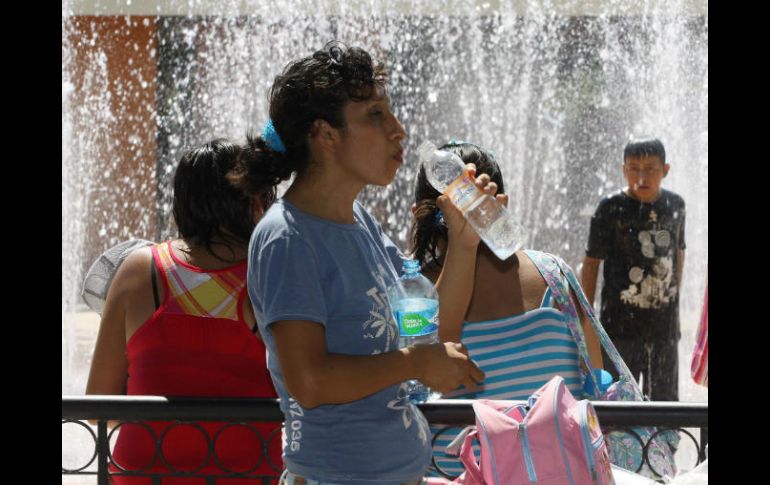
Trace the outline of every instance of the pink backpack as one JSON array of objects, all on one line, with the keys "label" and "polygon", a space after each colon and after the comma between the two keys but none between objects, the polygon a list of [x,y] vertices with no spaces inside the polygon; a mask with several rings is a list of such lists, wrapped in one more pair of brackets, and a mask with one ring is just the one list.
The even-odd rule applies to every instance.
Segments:
[{"label": "pink backpack", "polygon": [[[452,483],[471,485],[498,485],[534,483],[555,485],[614,484],[608,453],[594,408],[588,400],[575,401],[561,376],[555,376],[529,398],[528,408],[513,401],[489,400],[481,399],[473,402],[477,426],[466,428],[447,448],[448,454],[462,442],[460,455],[466,471]],[[478,440],[480,448],[480,460],[473,453],[474,440]],[[428,483],[448,483],[444,480],[428,479]]]}]

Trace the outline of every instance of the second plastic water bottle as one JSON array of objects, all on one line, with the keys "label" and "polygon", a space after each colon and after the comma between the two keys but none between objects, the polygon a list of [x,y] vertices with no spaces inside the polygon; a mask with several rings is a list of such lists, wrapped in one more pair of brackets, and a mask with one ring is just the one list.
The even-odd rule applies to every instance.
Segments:
[{"label": "second plastic water bottle", "polygon": [[483,193],[475,184],[474,180],[467,175],[465,163],[456,155],[446,151],[437,150],[436,146],[429,142],[424,142],[417,150],[419,158],[425,169],[426,176],[433,187],[448,196],[454,205],[460,209],[468,222],[491,251],[502,260],[506,260],[524,245],[527,237],[526,231],[513,217],[509,210],[498,202],[495,198]]},{"label": "second plastic water bottle", "polygon": [[[419,262],[415,260],[405,260],[403,266],[404,275],[389,289],[389,298],[395,319],[399,327],[400,335],[399,345],[401,348],[413,345],[430,344],[439,342],[438,333],[438,294],[432,282],[420,274]],[[412,402],[419,403],[440,398],[440,393],[434,392],[417,380],[409,380],[408,385],[408,394]]]}]

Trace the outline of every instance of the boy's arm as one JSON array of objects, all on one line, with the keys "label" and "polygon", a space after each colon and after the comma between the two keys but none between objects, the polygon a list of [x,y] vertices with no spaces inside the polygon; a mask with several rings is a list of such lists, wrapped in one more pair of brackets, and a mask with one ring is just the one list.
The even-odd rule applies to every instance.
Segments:
[{"label": "boy's arm", "polygon": [[605,197],[599,204],[590,222],[588,241],[586,245],[586,254],[580,272],[581,285],[590,305],[594,305],[599,267],[603,260],[607,259],[614,244],[613,224],[612,207],[611,199]]},{"label": "boy's arm", "polygon": [[599,267],[602,261],[601,259],[594,258],[589,256],[585,256],[580,273],[581,284],[588,300],[591,305],[594,305],[594,300]]},{"label": "boy's arm", "polygon": [[685,240],[685,220],[686,214],[684,206],[684,201],[682,201],[682,208],[680,209],[681,217],[681,224],[679,230],[679,237],[680,243],[677,249],[678,262],[676,270],[677,272],[677,283],[680,290],[681,291],[683,280],[682,281],[686,247]]}]

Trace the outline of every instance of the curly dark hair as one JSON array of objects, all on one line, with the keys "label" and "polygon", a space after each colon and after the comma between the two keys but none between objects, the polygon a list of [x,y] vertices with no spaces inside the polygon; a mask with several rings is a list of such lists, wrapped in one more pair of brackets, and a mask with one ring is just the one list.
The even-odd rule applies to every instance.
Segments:
[{"label": "curly dark hair", "polygon": [[320,118],[336,128],[345,128],[344,107],[348,101],[364,101],[372,98],[385,86],[387,75],[382,63],[375,64],[369,54],[361,48],[349,47],[339,41],[331,41],[322,49],[307,57],[291,62],[275,79],[270,92],[270,118],[286,149],[285,153],[274,151],[261,136],[249,135],[236,167],[230,175],[231,180],[248,194],[260,193],[288,178],[295,172],[302,174],[307,168],[309,161],[308,135],[314,122]]},{"label": "curly dark hair", "polygon": [[[245,194],[227,180],[227,174],[234,167],[241,148],[227,139],[219,138],[188,151],[182,157],[177,166],[174,178],[173,216],[181,237],[192,244],[203,246],[213,255],[217,254],[210,248],[213,241],[228,245],[239,244],[247,244],[254,226],[253,198]],[[265,210],[269,206],[270,192],[258,194]]]},{"label": "curly dark hair", "polygon": [[[436,198],[441,195],[430,183],[427,179],[424,166],[421,164],[415,187],[415,201],[416,205],[415,218],[411,230],[411,251],[415,260],[419,261],[424,268],[435,265],[437,270],[441,266],[436,253],[438,241],[448,237],[446,225],[437,217],[439,209],[436,204]],[[449,142],[438,149],[456,154],[467,164],[474,163],[477,168],[477,175],[486,174],[498,185],[497,194],[504,194],[504,183],[500,169],[492,154],[479,146],[468,142]]]}]

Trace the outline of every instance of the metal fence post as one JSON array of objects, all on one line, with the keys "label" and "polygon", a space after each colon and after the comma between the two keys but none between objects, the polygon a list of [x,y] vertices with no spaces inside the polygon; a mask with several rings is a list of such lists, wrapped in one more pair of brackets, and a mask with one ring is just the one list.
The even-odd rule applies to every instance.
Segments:
[{"label": "metal fence post", "polygon": [[109,474],[108,467],[108,458],[109,446],[106,420],[99,420],[97,427],[97,458],[98,462],[97,469],[97,481],[98,485],[108,485]]}]

